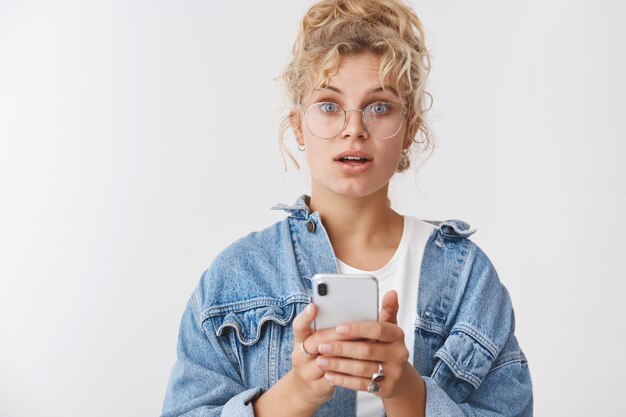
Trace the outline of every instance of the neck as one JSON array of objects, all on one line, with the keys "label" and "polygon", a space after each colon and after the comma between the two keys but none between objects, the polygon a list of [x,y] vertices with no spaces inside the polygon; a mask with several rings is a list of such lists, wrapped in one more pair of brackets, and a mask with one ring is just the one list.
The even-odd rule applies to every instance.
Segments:
[{"label": "neck", "polygon": [[390,207],[387,196],[388,184],[373,194],[361,197],[352,197],[337,195],[319,187],[313,187],[310,203],[311,212],[318,212],[331,241],[332,247],[341,247],[345,245],[366,246],[386,245],[390,237],[390,230],[401,228],[403,223],[403,218]]}]

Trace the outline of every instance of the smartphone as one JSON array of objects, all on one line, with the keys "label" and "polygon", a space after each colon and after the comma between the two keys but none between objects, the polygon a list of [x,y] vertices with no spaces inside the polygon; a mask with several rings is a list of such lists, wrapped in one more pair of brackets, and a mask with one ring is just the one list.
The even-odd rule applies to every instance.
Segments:
[{"label": "smartphone", "polygon": [[313,301],[316,305],[318,310],[314,325],[315,330],[335,327],[341,323],[364,321],[378,321],[378,282],[374,276],[370,275],[344,274],[316,274],[312,279],[313,293]]}]

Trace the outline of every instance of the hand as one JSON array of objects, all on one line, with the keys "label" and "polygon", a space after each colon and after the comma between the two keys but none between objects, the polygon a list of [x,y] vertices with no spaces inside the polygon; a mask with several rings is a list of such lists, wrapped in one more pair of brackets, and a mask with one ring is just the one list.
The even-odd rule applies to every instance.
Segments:
[{"label": "hand", "polygon": [[379,371],[379,365],[383,366],[385,377],[379,384],[382,388],[376,395],[384,399],[390,399],[399,395],[408,379],[414,379],[418,374],[408,362],[408,351],[404,343],[404,332],[397,325],[398,300],[396,291],[389,291],[384,297],[378,322],[363,322],[342,324],[335,329],[336,338],[325,337],[327,340],[319,345],[319,350],[321,354],[316,361],[321,370],[325,371],[324,377],[333,384],[351,389],[366,391],[371,382],[371,377],[374,373]]},{"label": "hand", "polygon": [[315,361],[315,356],[310,356],[301,350],[301,343],[310,336],[318,333],[311,330],[311,325],[317,313],[315,305],[311,304],[293,319],[292,327],[294,338],[294,344],[291,356],[293,368],[268,390],[258,397],[253,403],[254,415],[260,417],[291,417],[298,416],[307,417],[312,415],[318,407],[332,397],[335,387],[322,377],[324,372],[320,370]]},{"label": "hand", "polygon": [[332,397],[334,390],[334,386],[327,380],[323,378],[324,374],[317,365],[315,361],[315,355],[318,350],[313,351],[306,347],[305,348],[312,356],[302,351],[300,344],[305,342],[312,334],[314,335],[319,332],[314,332],[311,327],[317,313],[316,305],[310,303],[301,313],[297,315],[292,324],[294,339],[294,347],[291,355],[292,363],[293,382],[295,387],[300,394],[301,400],[315,409],[327,401]]}]

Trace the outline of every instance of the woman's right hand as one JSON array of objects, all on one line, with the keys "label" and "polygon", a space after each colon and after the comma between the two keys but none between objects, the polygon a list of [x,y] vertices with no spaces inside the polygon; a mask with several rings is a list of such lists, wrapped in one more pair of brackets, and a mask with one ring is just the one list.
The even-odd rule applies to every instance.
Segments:
[{"label": "woman's right hand", "polygon": [[306,348],[315,350],[309,352],[317,354],[317,347],[321,339],[337,339],[334,329],[315,332],[310,328],[316,316],[317,310],[315,304],[310,304],[295,317],[292,323],[292,327],[294,338],[294,344],[291,356],[292,364],[292,369],[280,379],[277,383],[255,400],[253,404],[255,416],[260,417],[304,417],[311,416],[319,406],[328,401],[332,397],[335,387],[324,378],[324,373],[317,364],[313,355],[307,355],[300,347],[309,338]]},{"label": "woman's right hand", "polygon": [[[320,369],[315,360],[315,355],[306,352],[315,352],[317,355],[317,345],[306,347],[305,342],[314,332],[311,327],[317,313],[316,305],[310,304],[293,320],[292,327],[294,338],[294,344],[291,356],[293,378],[298,397],[305,403],[313,407],[313,411],[322,404],[328,401],[332,397],[335,387],[328,382],[324,377],[324,373]],[[305,352],[301,347],[304,346]]]}]

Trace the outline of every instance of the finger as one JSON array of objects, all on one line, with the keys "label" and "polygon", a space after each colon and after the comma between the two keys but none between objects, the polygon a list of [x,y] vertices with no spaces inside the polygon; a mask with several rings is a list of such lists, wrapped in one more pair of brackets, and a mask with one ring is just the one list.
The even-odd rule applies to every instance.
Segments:
[{"label": "finger", "polygon": [[334,328],[330,328],[312,332],[302,343],[304,344],[304,347],[309,354],[314,355],[319,355],[318,346],[323,343],[329,342],[335,340],[342,340],[342,336],[338,334]]},{"label": "finger", "polygon": [[399,309],[398,296],[397,292],[395,290],[391,290],[386,293],[383,298],[382,305],[379,314],[379,321],[397,324],[397,314]]},{"label": "finger", "polygon": [[320,356],[315,359],[318,366],[322,371],[327,372],[329,371],[358,377],[371,378],[373,374],[377,373],[379,370],[379,362],[367,361]]},{"label": "finger", "polygon": [[335,328],[336,333],[344,340],[364,339],[375,340],[385,342],[393,342],[400,339],[404,340],[404,334],[401,328],[394,324],[374,321],[366,321],[362,322],[345,323],[340,325]]},{"label": "finger", "polygon": [[320,368],[315,361],[312,360],[307,363],[303,363],[298,369],[297,371],[300,377],[305,380],[309,381],[313,381],[318,380],[322,378],[325,371]]},{"label": "finger", "polygon": [[349,389],[363,391],[367,391],[368,387],[371,382],[370,378],[364,378],[347,375],[338,373],[330,372],[326,372],[323,378],[333,385],[338,386],[344,387]]},{"label": "finger", "polygon": [[310,328],[315,318],[317,311],[315,304],[310,304],[305,308],[293,319],[292,326],[295,344],[298,344],[306,339],[314,331]]},{"label": "finger", "polygon": [[361,341],[333,341],[335,342],[324,343],[319,345],[319,350],[322,355],[330,357],[330,356],[371,361],[382,362],[403,362],[408,360],[408,351],[403,344],[395,344]]}]

